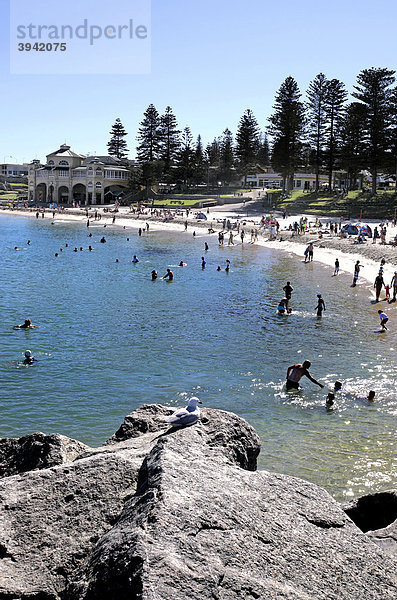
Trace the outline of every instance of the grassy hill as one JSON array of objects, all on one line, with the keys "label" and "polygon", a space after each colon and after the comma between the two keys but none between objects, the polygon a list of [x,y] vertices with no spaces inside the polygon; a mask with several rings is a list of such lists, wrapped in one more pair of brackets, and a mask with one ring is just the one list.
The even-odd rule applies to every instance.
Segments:
[{"label": "grassy hill", "polygon": [[393,218],[397,210],[397,194],[393,191],[381,191],[374,195],[370,192],[350,191],[346,196],[341,197],[325,192],[321,192],[317,193],[313,192],[309,193],[301,191],[294,191],[291,198],[280,200],[277,204],[278,208],[285,209],[291,213],[304,212],[318,214],[352,217],[359,217],[361,210],[363,218]]}]

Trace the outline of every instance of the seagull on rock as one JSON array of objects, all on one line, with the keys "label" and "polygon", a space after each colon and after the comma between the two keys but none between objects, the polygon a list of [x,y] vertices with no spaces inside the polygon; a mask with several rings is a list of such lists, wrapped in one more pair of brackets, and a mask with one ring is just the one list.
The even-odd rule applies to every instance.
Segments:
[{"label": "seagull on rock", "polygon": [[171,415],[165,418],[165,421],[174,427],[185,427],[190,426],[194,424],[198,421],[200,414],[200,410],[198,405],[203,403],[196,397],[191,397],[186,408],[178,409]]}]

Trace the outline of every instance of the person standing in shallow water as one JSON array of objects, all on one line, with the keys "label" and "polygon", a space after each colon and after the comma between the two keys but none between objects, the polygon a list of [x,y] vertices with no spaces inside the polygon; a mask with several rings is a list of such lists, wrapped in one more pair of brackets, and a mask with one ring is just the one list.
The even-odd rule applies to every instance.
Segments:
[{"label": "person standing in shallow water", "polygon": [[286,387],[287,391],[294,389],[299,390],[299,382],[302,377],[305,376],[311,381],[317,385],[321,388],[325,386],[313,378],[310,374],[308,370],[311,365],[311,361],[305,360],[302,365],[298,363],[289,367],[287,371],[287,376]]},{"label": "person standing in shallow water", "polygon": [[356,286],[360,270],[360,269],[362,266],[359,260],[357,260],[354,267],[354,271],[352,287],[354,287]]},{"label": "person standing in shallow water", "polygon": [[290,281],[287,281],[286,286],[283,287],[283,291],[285,292],[285,298],[287,299],[286,308],[288,308],[288,304],[291,298],[293,290],[293,288],[290,283]]},{"label": "person standing in shallow water", "polygon": [[381,330],[382,332],[387,330],[386,323],[388,322],[388,318],[386,314],[381,310],[378,310],[379,318],[380,318]]},{"label": "person standing in shallow water", "polygon": [[376,293],[376,302],[378,302],[381,291],[384,285],[384,282],[383,277],[381,272],[379,272],[375,279],[374,286]]},{"label": "person standing in shallow water", "polygon": [[324,301],[321,294],[319,292],[317,295],[317,303],[318,301],[316,308],[317,312],[317,316],[320,317],[322,316],[322,312],[326,310],[325,302]]}]

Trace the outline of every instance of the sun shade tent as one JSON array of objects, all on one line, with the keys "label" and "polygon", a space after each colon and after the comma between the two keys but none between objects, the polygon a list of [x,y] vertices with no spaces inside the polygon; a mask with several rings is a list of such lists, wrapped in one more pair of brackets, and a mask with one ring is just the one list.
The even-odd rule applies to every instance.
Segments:
[{"label": "sun shade tent", "polygon": [[359,231],[359,232],[361,235],[365,235],[369,237],[372,237],[372,230],[370,226],[368,224],[359,222],[361,223],[357,223],[356,226]]},{"label": "sun shade tent", "polygon": [[342,229],[348,234],[351,235],[357,235],[359,234],[359,230],[356,225],[354,225],[350,223],[346,224],[345,224]]},{"label": "sun shade tent", "polygon": [[207,220],[207,218],[205,214],[201,212],[199,213],[198,213],[197,217],[198,219],[202,219]]}]

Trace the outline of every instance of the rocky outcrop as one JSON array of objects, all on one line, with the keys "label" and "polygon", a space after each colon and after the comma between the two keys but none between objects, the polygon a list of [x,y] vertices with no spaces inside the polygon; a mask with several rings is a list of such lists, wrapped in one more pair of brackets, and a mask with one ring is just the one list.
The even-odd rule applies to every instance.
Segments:
[{"label": "rocky outcrop", "polygon": [[44,469],[67,462],[72,461],[88,447],[80,442],[59,434],[53,434],[47,435],[40,432],[38,432],[19,438],[0,438],[0,477],[7,477],[16,474],[37,469]]},{"label": "rocky outcrop", "polygon": [[390,599],[396,597],[396,563],[359,530],[338,504],[322,489],[305,481],[269,472],[253,472],[260,441],[254,430],[242,419],[222,411],[204,410],[199,424],[183,430],[170,430],[162,419],[173,410],[151,404],[128,416],[120,429],[102,448],[85,450],[72,462],[4,478],[0,483],[0,599],[43,600],[185,600],[282,599],[297,600]]}]

